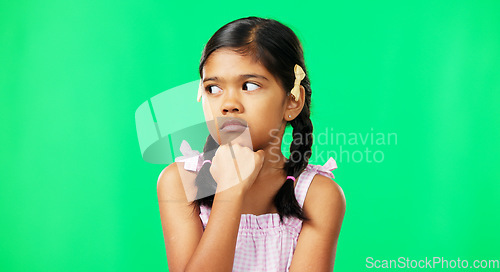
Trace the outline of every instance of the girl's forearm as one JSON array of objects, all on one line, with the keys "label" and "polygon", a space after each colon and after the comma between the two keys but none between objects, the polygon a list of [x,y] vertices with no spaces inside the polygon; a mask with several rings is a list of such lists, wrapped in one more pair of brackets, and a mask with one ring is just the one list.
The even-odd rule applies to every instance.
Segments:
[{"label": "girl's forearm", "polygon": [[232,271],[236,244],[243,203],[243,193],[238,191],[238,188],[231,188],[215,195],[211,211],[210,217],[205,230],[199,243],[189,262],[186,267],[185,271]]}]

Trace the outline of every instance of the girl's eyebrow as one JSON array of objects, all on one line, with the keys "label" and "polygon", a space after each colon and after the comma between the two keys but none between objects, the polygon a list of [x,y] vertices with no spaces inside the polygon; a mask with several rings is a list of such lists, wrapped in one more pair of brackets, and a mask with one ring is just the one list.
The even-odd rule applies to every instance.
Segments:
[{"label": "girl's eyebrow", "polygon": [[204,82],[209,81],[218,81],[219,78],[217,77],[208,77],[210,78],[206,78],[202,81]]},{"label": "girl's eyebrow", "polygon": [[262,75],[252,74],[243,74],[245,75],[241,75],[240,78],[253,78],[251,77],[259,78],[269,81],[269,79]]},{"label": "girl's eyebrow", "polygon": [[[268,81],[270,80],[266,77],[262,75],[254,74],[245,74],[238,76],[241,78],[247,79],[250,78],[260,78]],[[204,78],[203,82],[210,81],[217,81],[222,78],[216,77],[210,77],[205,79]]]}]

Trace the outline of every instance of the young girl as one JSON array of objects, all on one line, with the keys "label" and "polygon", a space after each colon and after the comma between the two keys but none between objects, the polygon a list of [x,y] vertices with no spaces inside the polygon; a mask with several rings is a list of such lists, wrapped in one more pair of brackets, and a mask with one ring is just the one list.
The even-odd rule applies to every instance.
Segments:
[{"label": "young girl", "polygon": [[[165,168],[159,176],[157,189],[168,262],[169,271],[329,271],[333,270],[337,242],[345,210],[345,200],[342,190],[333,180],[332,170],[337,166],[332,157],[323,166],[307,164],[311,154],[313,125],[310,118],[311,88],[304,61],[302,46],[293,31],[286,26],[274,20],[255,17],[249,17],[236,20],[225,25],[214,34],[204,48],[199,69],[202,85],[203,107],[207,121],[211,119],[215,121],[215,129],[211,128],[203,152],[195,158],[195,168],[189,167],[187,162],[176,162]],[[185,171],[196,174],[196,185],[199,191],[194,201],[189,201],[181,177]],[[290,159],[281,154],[281,141],[287,124],[293,127],[293,140],[290,147]],[[224,135],[240,134],[245,130],[249,131],[251,142],[247,144],[221,141]],[[199,194],[211,188],[214,192],[208,196]]]}]

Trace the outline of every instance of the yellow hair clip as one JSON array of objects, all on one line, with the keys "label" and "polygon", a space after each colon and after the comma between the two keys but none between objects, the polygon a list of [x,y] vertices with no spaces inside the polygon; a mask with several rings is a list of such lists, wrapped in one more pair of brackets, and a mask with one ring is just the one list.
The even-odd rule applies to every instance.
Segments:
[{"label": "yellow hair clip", "polygon": [[294,97],[296,102],[297,101],[298,101],[300,97],[300,85],[301,81],[305,78],[305,73],[300,65],[296,64],[294,68],[295,78],[294,86],[292,90],[291,89],[291,93]]}]

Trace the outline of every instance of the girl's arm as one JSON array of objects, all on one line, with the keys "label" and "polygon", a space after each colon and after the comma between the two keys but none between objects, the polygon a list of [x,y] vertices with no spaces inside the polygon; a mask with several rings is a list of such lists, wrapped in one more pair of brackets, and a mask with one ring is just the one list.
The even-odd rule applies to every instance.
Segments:
[{"label": "girl's arm", "polygon": [[341,188],[331,179],[322,175],[316,174],[308,190],[303,207],[304,213],[311,221],[304,221],[294,254],[289,272],[306,271],[329,272],[333,270],[338,239],[345,212],[345,197]]},{"label": "girl's arm", "polygon": [[240,220],[243,200],[243,194],[235,187],[216,194],[214,200],[209,221],[204,233],[198,207],[193,213],[193,207],[189,206],[177,168],[183,169],[181,163],[172,163],[160,175],[157,188],[161,219],[166,249],[169,271],[175,272],[180,271],[232,271],[236,242]]},{"label": "girl's arm", "polygon": [[191,259],[186,268],[186,271],[232,271],[236,244],[242,209],[243,201],[243,194],[240,190],[236,193],[229,192],[235,188],[231,188],[222,192],[215,194],[214,200],[209,220],[204,233]]}]

